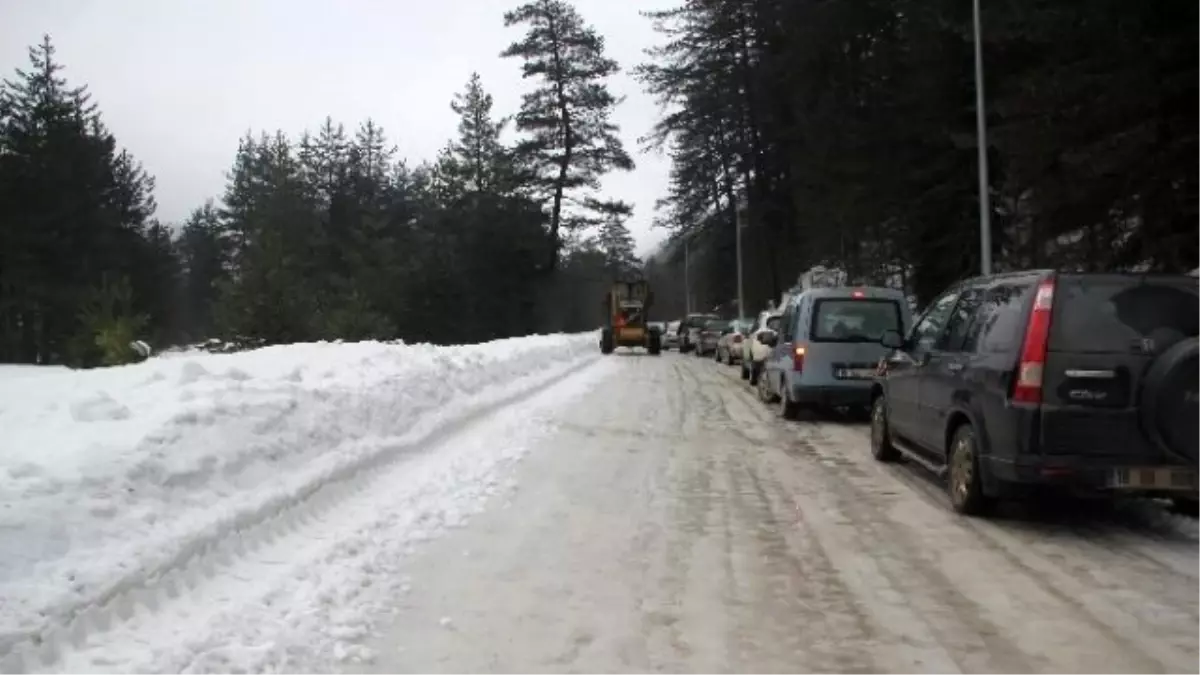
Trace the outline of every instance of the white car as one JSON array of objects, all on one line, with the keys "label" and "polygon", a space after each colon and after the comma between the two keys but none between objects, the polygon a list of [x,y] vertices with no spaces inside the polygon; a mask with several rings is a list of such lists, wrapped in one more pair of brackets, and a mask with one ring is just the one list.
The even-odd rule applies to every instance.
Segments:
[{"label": "white car", "polygon": [[680,344],[680,337],[679,333],[682,321],[672,321],[667,323],[666,330],[663,336],[662,346],[664,350],[674,348],[678,349]]},{"label": "white car", "polygon": [[729,322],[727,327],[723,329],[717,343],[715,354],[715,360],[731,366],[742,362],[745,351],[743,346],[750,327],[750,320],[736,319]]},{"label": "white car", "polygon": [[741,361],[741,371],[742,379],[750,381],[751,386],[757,385],[758,377],[762,371],[765,361],[773,349],[760,341],[759,336],[764,333],[777,334],[782,314],[777,311],[769,310],[760,313],[749,331],[747,339],[742,341],[743,355]]}]

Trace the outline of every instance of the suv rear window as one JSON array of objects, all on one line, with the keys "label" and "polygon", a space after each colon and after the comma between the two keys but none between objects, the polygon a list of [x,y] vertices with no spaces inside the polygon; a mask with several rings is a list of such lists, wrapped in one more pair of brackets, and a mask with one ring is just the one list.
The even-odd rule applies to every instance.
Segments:
[{"label": "suv rear window", "polygon": [[871,342],[878,341],[885,330],[902,331],[900,309],[896,301],[888,300],[866,299],[821,299],[816,301],[813,315],[811,337],[813,341],[832,342]]},{"label": "suv rear window", "polygon": [[1198,334],[1200,327],[1200,300],[1195,283],[1138,278],[1070,276],[1061,276],[1055,286],[1049,348],[1058,351],[1101,353],[1129,353],[1143,348],[1143,339],[1152,339],[1155,349]]}]

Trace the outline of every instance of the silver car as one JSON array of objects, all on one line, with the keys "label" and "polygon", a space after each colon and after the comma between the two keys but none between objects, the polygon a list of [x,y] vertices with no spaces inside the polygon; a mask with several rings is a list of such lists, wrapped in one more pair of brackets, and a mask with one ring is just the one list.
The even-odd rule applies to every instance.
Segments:
[{"label": "silver car", "polygon": [[770,342],[771,351],[758,384],[759,395],[765,402],[779,401],[782,416],[791,419],[805,406],[850,407],[856,415],[865,416],[870,402],[870,393],[878,362],[890,351],[878,342],[884,331],[895,331],[906,335],[912,320],[909,305],[901,291],[884,288],[861,287],[811,289],[792,298],[784,309],[778,334]]},{"label": "silver car", "polygon": [[666,324],[666,329],[663,335],[662,346],[663,349],[679,348],[680,342],[680,337],[679,332],[682,321],[671,321]]},{"label": "silver car", "polygon": [[682,354],[698,349],[701,341],[701,334],[708,321],[717,320],[717,315],[704,313],[694,313],[688,315],[683,321],[679,331],[679,349]]},{"label": "silver car", "polygon": [[728,365],[734,365],[742,362],[743,354],[743,344],[752,324],[749,319],[736,319],[729,322],[723,330],[718,340],[716,348],[715,359]]}]

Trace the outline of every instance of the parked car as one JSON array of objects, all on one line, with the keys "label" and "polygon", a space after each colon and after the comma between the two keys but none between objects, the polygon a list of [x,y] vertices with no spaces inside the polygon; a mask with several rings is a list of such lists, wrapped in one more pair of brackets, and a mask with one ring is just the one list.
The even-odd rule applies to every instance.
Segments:
[{"label": "parked car", "polygon": [[[771,351],[770,340],[778,333],[781,314],[777,311],[769,310],[760,313],[756,320],[749,330],[746,339],[742,341],[743,351],[741,362],[741,375],[743,380],[748,380],[751,386],[756,386],[764,364]],[[767,337],[767,342],[763,341],[762,337]]]},{"label": "parked car", "polygon": [[1179,509],[1197,513],[1198,407],[1200,296],[1196,277],[1107,274],[1067,274],[1033,271],[976,278],[956,285],[931,302],[910,333],[886,332],[881,344],[895,351],[882,362],[880,377],[872,390],[871,453],[884,462],[905,455],[940,475],[947,474],[950,502],[956,512],[982,514],[998,498],[1018,496],[1033,488],[1049,488],[1103,495],[1146,495],[1172,498]]},{"label": "parked car", "polygon": [[663,335],[662,349],[667,349],[674,348],[679,349],[680,337],[679,333],[682,321],[671,321],[666,324],[666,330]]},{"label": "parked car", "polygon": [[715,354],[715,359],[728,365],[733,365],[742,361],[742,344],[750,327],[750,322],[742,319],[735,319],[727,323],[718,339]]},{"label": "parked car", "polygon": [[713,318],[706,321],[704,325],[698,333],[696,347],[696,355],[702,357],[713,355],[716,353],[717,343],[724,329],[727,325],[727,320],[717,318]]},{"label": "parked car", "polygon": [[905,333],[911,324],[911,315],[907,301],[900,291],[884,288],[846,288],[811,288],[795,296],[783,311],[778,335],[769,341],[771,350],[758,383],[760,396],[766,401],[779,401],[781,413],[787,420],[796,418],[802,408],[810,406],[849,407],[854,415],[866,418],[871,401],[871,395],[877,364],[890,351],[879,342],[885,332]]},{"label": "parked car", "polygon": [[682,320],[682,325],[679,332],[680,339],[679,346],[680,353],[686,353],[696,349],[700,341],[700,334],[708,321],[718,319],[717,315],[705,313],[692,313]]}]

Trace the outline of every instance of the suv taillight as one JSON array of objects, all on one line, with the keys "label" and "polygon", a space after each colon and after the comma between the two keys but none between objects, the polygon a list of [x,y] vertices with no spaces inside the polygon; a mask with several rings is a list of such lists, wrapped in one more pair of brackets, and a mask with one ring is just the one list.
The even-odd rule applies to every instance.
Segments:
[{"label": "suv taillight", "polygon": [[1012,396],[1014,402],[1040,404],[1042,400],[1042,389],[1055,285],[1054,278],[1049,278],[1039,283],[1026,330],[1019,361]]},{"label": "suv taillight", "polygon": [[800,372],[803,370],[804,360],[806,352],[806,347],[802,345],[796,345],[793,350],[793,371]]}]

